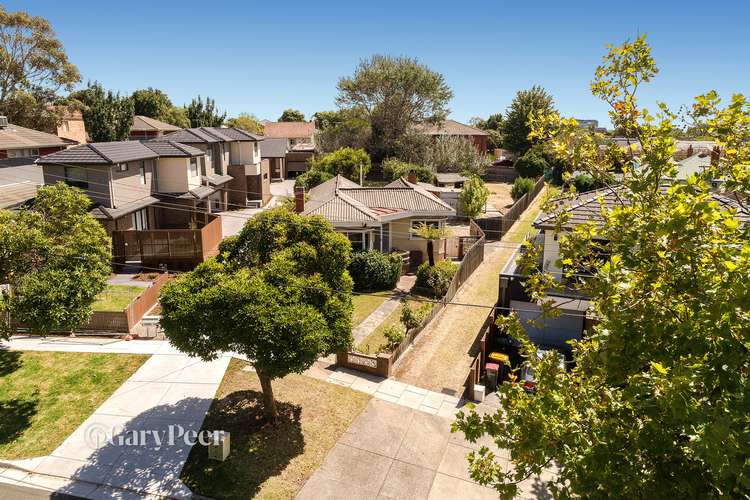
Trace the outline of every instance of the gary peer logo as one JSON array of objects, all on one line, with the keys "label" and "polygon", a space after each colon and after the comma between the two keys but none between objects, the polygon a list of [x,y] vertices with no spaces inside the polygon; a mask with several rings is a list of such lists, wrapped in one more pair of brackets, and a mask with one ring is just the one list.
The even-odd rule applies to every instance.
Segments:
[{"label": "gary peer logo", "polygon": [[208,431],[204,430],[198,431],[185,428],[178,424],[170,424],[166,428],[156,429],[130,429],[115,426],[109,427],[103,424],[93,423],[88,425],[84,431],[84,440],[87,446],[93,449],[98,449],[104,446],[118,446],[151,447],[157,450],[167,446],[174,446],[179,443],[191,446],[198,444],[205,446],[218,445],[222,436],[227,436],[229,432],[219,431]]}]

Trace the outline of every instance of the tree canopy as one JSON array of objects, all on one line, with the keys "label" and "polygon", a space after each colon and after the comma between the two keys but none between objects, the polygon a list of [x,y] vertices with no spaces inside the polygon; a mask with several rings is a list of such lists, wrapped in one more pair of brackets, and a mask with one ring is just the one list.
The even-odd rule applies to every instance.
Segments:
[{"label": "tree canopy", "polygon": [[263,212],[248,221],[238,236],[225,239],[220,249],[222,255],[201,264],[192,272],[183,274],[166,285],[161,293],[162,325],[168,338],[179,349],[207,360],[214,359],[224,351],[238,352],[248,357],[254,365],[262,385],[266,415],[272,420],[277,416],[271,382],[290,373],[300,373],[311,366],[319,357],[346,350],[351,344],[352,280],[347,271],[351,257],[351,246],[346,237],[334,231],[331,225],[322,217],[304,217],[282,207]]},{"label": "tree canopy", "polygon": [[371,135],[370,124],[368,119],[364,112],[358,109],[342,109],[337,111],[323,111],[315,113],[314,118],[316,125],[316,146],[323,152],[331,152],[344,147],[351,147],[356,149],[368,147]]},{"label": "tree canopy", "polygon": [[69,99],[82,104],[82,113],[86,129],[93,142],[102,142],[126,140],[129,136],[134,114],[133,102],[131,98],[122,96],[110,90],[105,90],[99,82],[89,82],[86,88],[70,94]]},{"label": "tree canopy", "polygon": [[172,103],[168,96],[163,91],[149,87],[149,88],[134,91],[131,97],[134,108],[134,114],[149,117],[163,121],[172,107]]},{"label": "tree canopy", "polygon": [[255,115],[249,113],[243,112],[236,117],[230,118],[226,121],[227,125],[242,129],[252,133],[262,135],[264,132],[264,128],[262,124]]},{"label": "tree canopy", "polygon": [[315,157],[310,160],[310,170],[317,170],[328,173],[332,176],[341,175],[353,181],[360,182],[360,176],[365,177],[371,168],[371,160],[365,150],[346,147],[327,154],[320,157]]},{"label": "tree canopy", "polygon": [[425,122],[437,122],[445,119],[449,111],[447,105],[453,94],[443,76],[412,58],[376,55],[360,62],[352,76],[340,78],[338,86],[337,104],[342,107],[361,110],[370,122],[371,134],[369,152],[378,161],[396,154],[398,141],[413,125]]},{"label": "tree canopy", "polygon": [[80,81],[80,76],[76,67],[69,61],[61,41],[56,36],[48,21],[42,17],[32,16],[23,11],[9,12],[0,4],[0,115],[6,116],[12,123],[33,128],[54,131],[60,117],[49,107],[58,99],[57,92],[62,89],[71,90],[74,84]]},{"label": "tree canopy", "polygon": [[284,110],[278,120],[280,122],[300,122],[305,121],[305,116],[301,111],[294,109],[289,108],[289,109]]},{"label": "tree canopy", "polygon": [[522,155],[532,147],[533,143],[529,136],[531,129],[529,122],[531,114],[546,114],[555,110],[552,96],[543,88],[539,86],[534,86],[529,89],[518,91],[507,111],[503,125],[503,144],[508,149]]},{"label": "tree canopy", "polygon": [[477,118],[472,119],[472,125],[485,131],[489,134],[488,143],[488,148],[491,150],[504,147],[503,140],[503,133],[505,121],[504,117],[502,113],[497,113],[495,114],[491,114],[487,119]]},{"label": "tree canopy", "polygon": [[[78,189],[59,183],[39,189],[32,208],[13,212],[0,209],[0,283],[9,285],[9,290],[0,294],[0,312],[8,312],[13,319],[42,334],[57,331],[71,331],[87,321],[91,313],[91,306],[97,295],[104,289],[111,270],[110,263],[111,258],[110,241],[102,225],[89,214],[90,200]],[[3,320],[0,324],[0,337],[10,334],[7,323]]]},{"label": "tree canopy", "polygon": [[[573,348],[575,368],[563,371],[554,355],[536,362],[535,352],[515,314],[501,319],[501,327],[520,339],[537,379],[536,394],[530,398],[519,385],[503,384],[499,390],[501,410],[483,417],[475,413],[460,415],[456,426],[473,439],[488,433],[498,446],[509,449],[513,468],[497,463],[485,448],[470,456],[472,476],[504,493],[514,493],[517,482],[556,463],[558,472],[548,485],[556,497],[695,498],[750,496],[748,476],[750,391],[750,226],[740,221],[737,212],[750,196],[750,101],[738,93],[725,103],[712,91],[696,99],[691,111],[720,148],[712,165],[683,182],[664,186],[663,179],[675,176],[674,115],[662,104],[655,115],[639,107],[635,93],[658,72],[645,36],[616,47],[610,47],[592,82],[592,92],[608,104],[613,125],[631,132],[641,145],[639,169],[626,163],[613,208],[602,207],[603,224],[581,224],[571,231],[557,231],[563,277],[538,272],[527,277],[527,291],[549,316],[558,314],[546,292],[561,279],[590,298],[596,323]],[[617,166],[610,154],[602,154],[597,139],[573,121],[553,113],[534,119],[532,135],[547,142],[557,156],[599,180]],[[561,230],[567,218],[565,211],[555,211],[564,200],[548,202],[544,210],[557,215],[554,224]],[[519,264],[530,271],[541,251],[530,244]],[[711,179],[724,178],[723,194],[712,192]],[[577,275],[581,269],[592,270],[589,279]]]},{"label": "tree canopy", "polygon": [[468,217],[476,217],[483,212],[489,196],[489,191],[482,179],[478,176],[471,176],[465,183],[459,195],[459,199],[463,214]]},{"label": "tree canopy", "polygon": [[192,100],[190,104],[186,106],[186,110],[187,116],[190,122],[190,127],[219,127],[224,124],[227,115],[226,112],[220,113],[213,99],[206,97],[204,101],[200,95]]}]

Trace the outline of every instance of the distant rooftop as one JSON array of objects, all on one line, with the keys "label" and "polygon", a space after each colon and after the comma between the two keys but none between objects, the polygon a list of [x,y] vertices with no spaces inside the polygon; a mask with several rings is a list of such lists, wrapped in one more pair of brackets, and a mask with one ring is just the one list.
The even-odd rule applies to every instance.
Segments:
[{"label": "distant rooftop", "polygon": [[314,122],[264,122],[264,136],[271,138],[312,138],[314,135],[316,130]]},{"label": "distant rooftop", "polygon": [[56,135],[27,128],[9,123],[7,127],[0,127],[0,150],[19,149],[35,149],[45,147],[62,147],[78,143],[75,141],[61,138]]},{"label": "distant rooftop", "polygon": [[450,119],[447,119],[442,122],[435,124],[429,124],[427,123],[418,125],[415,127],[424,134],[438,136],[448,135],[453,136],[488,136],[487,132],[478,128],[467,125]]},{"label": "distant rooftop", "polygon": [[180,130],[180,127],[145,116],[139,115],[135,115],[133,119],[133,123],[130,129],[131,132],[159,131],[168,132]]}]

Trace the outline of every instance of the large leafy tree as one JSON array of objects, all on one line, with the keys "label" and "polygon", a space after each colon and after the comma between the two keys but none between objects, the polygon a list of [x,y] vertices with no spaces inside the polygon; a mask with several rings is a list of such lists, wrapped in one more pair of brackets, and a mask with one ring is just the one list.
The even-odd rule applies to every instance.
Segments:
[{"label": "large leafy tree", "polygon": [[252,133],[262,135],[264,132],[263,124],[252,114],[243,112],[236,117],[230,118],[226,121],[228,125],[242,129]]},{"label": "large leafy tree", "polygon": [[431,146],[425,150],[425,156],[420,163],[428,165],[437,172],[449,172],[464,173],[481,176],[490,162],[485,153],[478,152],[471,141],[463,137],[453,136],[438,137]]},{"label": "large leafy tree", "polygon": [[531,131],[530,118],[532,114],[546,114],[555,110],[552,96],[543,88],[539,86],[534,86],[529,89],[518,91],[507,111],[502,127],[504,146],[508,149],[522,155],[532,147],[533,143],[529,136]]},{"label": "large leafy tree", "polygon": [[265,212],[248,221],[239,235],[222,242],[220,257],[208,261],[166,285],[161,294],[162,326],[171,342],[179,349],[207,360],[216,358],[223,350],[242,353],[253,363],[261,383],[266,414],[272,421],[277,415],[271,380],[293,373],[300,373],[309,367],[321,356],[347,349],[351,343],[352,280],[347,271],[351,256],[351,244],[323,218],[300,216],[285,208],[277,208]]},{"label": "large leafy tree", "polygon": [[305,121],[305,116],[301,111],[294,109],[290,108],[283,111],[278,121],[281,122],[300,122]]},{"label": "large leafy tree", "polygon": [[371,135],[370,124],[366,114],[362,110],[354,108],[347,108],[336,111],[323,111],[315,113],[313,117],[316,125],[316,145],[319,150],[325,152],[331,152],[344,147],[351,147],[356,149],[368,147]]},{"label": "large leafy tree", "polygon": [[134,114],[153,118],[165,122],[173,105],[167,94],[160,90],[149,87],[150,88],[135,90],[131,96],[134,108]]},{"label": "large leafy tree", "polygon": [[341,78],[338,84],[337,104],[345,108],[354,108],[364,112],[370,123],[372,133],[369,153],[378,161],[396,155],[399,140],[415,124],[426,122],[438,122],[446,118],[448,111],[447,105],[453,94],[440,73],[434,72],[413,58],[376,55],[360,62],[353,76]]},{"label": "large leafy tree", "polygon": [[464,185],[459,195],[459,199],[462,208],[463,214],[469,217],[477,217],[484,210],[490,193],[482,179],[478,176],[472,176]]},{"label": "large leafy tree", "polygon": [[190,104],[186,106],[186,111],[191,127],[218,127],[224,124],[227,114],[219,112],[214,100],[208,97],[203,100],[200,95],[193,99]]},{"label": "large leafy tree", "polygon": [[[91,314],[91,306],[99,292],[103,290],[110,273],[110,241],[102,225],[89,214],[90,200],[80,190],[60,183],[39,189],[33,207],[15,212],[0,209],[0,282],[9,286],[0,296],[0,311],[8,313],[13,320],[28,327],[33,331],[44,334],[55,331],[71,331],[87,321]],[[0,324],[0,336],[6,336],[12,331],[4,319]]]},{"label": "large leafy tree", "polygon": [[50,106],[56,99],[56,93],[62,89],[70,90],[81,79],[78,70],[68,59],[62,44],[55,34],[47,20],[21,11],[9,12],[0,4],[0,114],[8,117],[11,122],[23,126],[48,130],[54,130],[59,117]]},{"label": "large leafy tree", "polygon": [[[644,37],[610,48],[592,83],[592,92],[610,105],[612,124],[630,132],[642,147],[639,169],[626,166],[620,186],[613,188],[618,201],[612,209],[602,208],[603,225],[585,224],[559,235],[561,263],[566,270],[563,279],[589,296],[598,322],[574,348],[575,369],[562,371],[553,355],[537,362],[532,347],[514,314],[502,320],[500,325],[523,340],[523,350],[535,366],[538,393],[530,398],[518,385],[503,384],[499,391],[502,409],[482,417],[475,413],[460,416],[456,425],[472,439],[488,433],[500,447],[509,449],[512,467],[503,467],[485,448],[470,456],[472,476],[504,493],[513,493],[519,481],[556,463],[558,472],[548,485],[557,497],[690,498],[730,497],[743,498],[750,496],[750,398],[750,226],[740,222],[736,208],[745,205],[750,193],[750,102],[742,95],[735,96],[724,106],[714,91],[697,98],[692,112],[721,149],[711,166],[682,183],[664,187],[662,179],[674,176],[674,116],[663,104],[656,115],[638,107],[635,91],[655,75],[657,70]],[[553,151],[575,167],[601,179],[615,167],[614,154],[602,154],[597,141],[571,121],[553,114],[535,119],[533,135],[548,142]],[[557,314],[544,292],[557,281],[543,272],[527,278],[528,293],[543,304],[546,313]],[[724,178],[726,194],[736,202],[716,203],[710,180]],[[539,253],[530,246],[521,264],[529,269]],[[594,276],[583,280],[575,274],[581,269],[590,269]],[[558,211],[558,228],[566,221],[565,211]]]},{"label": "large leafy tree", "polygon": [[471,120],[472,125],[485,131],[489,134],[488,145],[489,150],[503,147],[503,140],[504,118],[502,113],[497,113],[495,114],[491,114],[486,120],[478,117]]},{"label": "large leafy tree", "polygon": [[312,158],[309,163],[311,170],[317,170],[328,173],[332,176],[341,175],[353,181],[358,182],[367,175],[371,167],[371,160],[367,153],[364,149],[357,149],[346,147],[316,158]]},{"label": "large leafy tree", "polygon": [[87,133],[89,134],[94,142],[120,141],[128,138],[134,115],[132,98],[123,96],[110,90],[105,90],[99,82],[89,82],[87,88],[70,94],[69,100],[82,104],[82,112]]}]

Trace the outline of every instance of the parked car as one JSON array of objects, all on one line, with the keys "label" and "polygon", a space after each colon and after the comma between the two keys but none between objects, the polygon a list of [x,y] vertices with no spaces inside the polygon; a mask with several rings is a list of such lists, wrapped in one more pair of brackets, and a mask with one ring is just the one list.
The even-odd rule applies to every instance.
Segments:
[{"label": "parked car", "polygon": [[[522,363],[519,380],[524,390],[528,393],[532,394],[536,392],[536,384],[537,382],[535,376],[534,369],[531,363],[527,360]],[[550,352],[557,357],[560,369],[565,371],[566,367],[566,360],[564,355],[554,350],[546,350],[540,349],[536,351],[536,355],[539,361]]]}]

